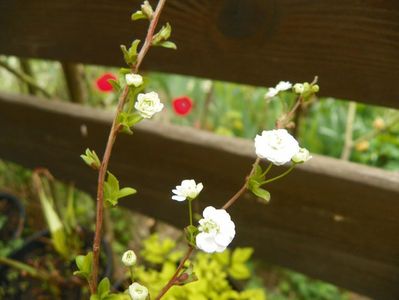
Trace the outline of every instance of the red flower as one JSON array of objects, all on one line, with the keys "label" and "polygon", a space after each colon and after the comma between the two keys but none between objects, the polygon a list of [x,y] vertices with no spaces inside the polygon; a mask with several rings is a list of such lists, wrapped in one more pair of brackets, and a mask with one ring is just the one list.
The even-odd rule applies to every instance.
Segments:
[{"label": "red flower", "polygon": [[173,107],[176,114],[183,116],[189,114],[193,106],[193,101],[187,96],[184,96],[180,97],[173,99],[172,104],[173,102]]},{"label": "red flower", "polygon": [[113,90],[113,88],[111,84],[110,85],[109,80],[116,80],[116,76],[110,73],[105,73],[96,80],[96,85],[99,91],[104,92],[109,92]]}]

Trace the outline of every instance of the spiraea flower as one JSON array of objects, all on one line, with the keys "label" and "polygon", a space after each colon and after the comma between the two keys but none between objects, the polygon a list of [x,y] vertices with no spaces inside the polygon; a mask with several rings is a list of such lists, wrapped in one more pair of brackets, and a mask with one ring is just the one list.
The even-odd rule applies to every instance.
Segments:
[{"label": "spiraea flower", "polygon": [[231,219],[230,215],[223,209],[216,209],[211,206],[209,206],[203,210],[203,218],[199,222],[199,226],[198,228],[199,232],[196,238],[196,243],[197,247],[205,252],[210,253],[219,252],[223,252],[233,239],[235,235],[235,225]]},{"label": "spiraea flower", "polygon": [[128,291],[130,296],[132,300],[146,300],[148,296],[148,289],[144,286],[136,282],[133,282],[129,287]]},{"label": "spiraea flower", "polygon": [[137,257],[134,251],[133,250],[129,250],[125,252],[124,253],[122,256],[122,263],[127,267],[131,267],[135,265],[137,260]]},{"label": "spiraea flower", "polygon": [[172,190],[173,194],[172,199],[178,201],[183,201],[187,199],[190,200],[195,199],[202,190],[203,188],[203,184],[201,183],[196,184],[195,180],[191,179],[192,180],[185,180],[181,181],[181,185],[176,186],[176,188]]},{"label": "spiraea flower", "polygon": [[261,135],[257,135],[255,138],[255,143],[256,153],[259,158],[263,158],[268,160],[275,165],[282,165],[288,162],[292,159],[294,155],[298,153],[300,149],[298,143],[293,136],[288,133],[286,129],[277,129],[275,130],[263,131]]},{"label": "spiraea flower", "polygon": [[268,89],[268,91],[265,96],[266,99],[272,98],[276,96],[279,92],[285,91],[292,88],[292,84],[288,81],[280,81],[276,86]]},{"label": "spiraea flower", "polygon": [[311,159],[312,157],[309,152],[306,148],[300,148],[297,154],[296,154],[292,157],[292,161],[296,163],[303,163]]},{"label": "spiraea flower", "polygon": [[142,85],[143,83],[143,79],[141,75],[132,73],[130,73],[125,75],[125,80],[127,85],[132,86],[138,87]]},{"label": "spiraea flower", "polygon": [[163,111],[162,110],[164,106],[160,101],[158,94],[155,92],[151,92],[147,93],[142,93],[138,94],[137,100],[135,104],[135,108],[143,118],[150,118],[155,114],[161,111]]}]

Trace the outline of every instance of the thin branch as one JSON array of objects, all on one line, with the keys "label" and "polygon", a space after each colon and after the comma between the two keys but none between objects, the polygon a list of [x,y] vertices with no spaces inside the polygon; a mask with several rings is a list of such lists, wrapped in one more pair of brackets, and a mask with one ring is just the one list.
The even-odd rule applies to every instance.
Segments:
[{"label": "thin branch", "polygon": [[0,67],[2,67],[11,73],[20,80],[24,82],[30,86],[40,91],[44,96],[48,98],[52,98],[52,95],[47,91],[36,83],[34,79],[26,74],[20,71],[15,69],[8,64],[4,59],[0,59]]},{"label": "thin branch", "polygon": [[188,260],[192,253],[194,249],[193,246],[190,245],[185,255],[181,261],[178,267],[175,272],[171,278],[158,295],[155,299],[156,300],[158,300],[162,298],[170,288],[174,285],[177,278],[181,270],[184,266],[185,262]]},{"label": "thin branch", "polygon": [[[99,266],[100,246],[103,220],[104,200],[104,182],[113,146],[120,128],[117,120],[118,116],[122,111],[128,96],[129,91],[129,87],[126,85],[119,99],[118,104],[109,135],[99,172],[98,178],[97,197],[96,220],[96,225],[93,246],[93,267],[91,280],[91,293],[95,295],[97,288]],[[142,62],[151,45],[153,36],[159,19],[159,17],[166,0],[159,0],[157,7],[151,20],[144,44],[140,50],[135,64],[132,68],[133,73],[137,73]]]},{"label": "thin branch", "polygon": [[254,172],[256,168],[260,161],[260,160],[259,156],[255,161],[252,168],[250,172],[246,178],[245,181],[243,185],[238,192],[231,197],[223,206],[222,209],[228,209],[240,196],[244,194],[248,186],[248,183],[251,176]]}]

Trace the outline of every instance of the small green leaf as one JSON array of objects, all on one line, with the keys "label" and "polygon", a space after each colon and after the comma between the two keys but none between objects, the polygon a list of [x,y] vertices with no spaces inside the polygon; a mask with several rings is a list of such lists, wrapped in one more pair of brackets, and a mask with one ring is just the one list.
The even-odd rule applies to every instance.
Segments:
[{"label": "small green leaf", "polygon": [[232,256],[232,262],[235,263],[244,263],[248,261],[252,255],[254,250],[252,249],[254,248],[246,247],[244,248],[236,248],[233,253]]},{"label": "small green leaf", "polygon": [[75,259],[76,264],[78,268],[78,271],[76,271],[72,274],[83,277],[87,279],[90,277],[92,269],[93,255],[93,254],[94,253],[90,252],[86,255],[78,255]]},{"label": "small green leaf", "polygon": [[165,23],[167,24],[163,26],[158,33],[153,36],[152,45],[157,46],[162,42],[167,41],[169,38],[171,34],[172,29],[169,23]]},{"label": "small green leaf", "polygon": [[266,190],[259,187],[254,187],[251,191],[258,197],[266,201],[267,202],[269,202],[270,198],[271,197],[269,192]]},{"label": "small green leaf", "polygon": [[95,151],[93,151],[87,148],[85,152],[86,153],[79,156],[84,160],[85,163],[94,169],[99,169],[101,164],[101,163]]},{"label": "small green leaf", "polygon": [[114,206],[118,203],[118,199],[131,195],[137,192],[134,188],[127,187],[120,189],[119,182],[115,176],[110,172],[108,170],[108,176],[107,181],[104,182],[104,200],[109,204],[113,206]]},{"label": "small green leaf", "polygon": [[249,278],[251,274],[251,273],[249,269],[245,264],[241,263],[234,263],[236,264],[232,264],[228,270],[228,273],[235,279],[240,280],[244,280]]},{"label": "small green leaf", "polygon": [[129,52],[126,47],[125,45],[120,45],[120,47],[122,51],[124,59],[127,65],[131,65],[132,63],[132,61],[130,57]]},{"label": "small green leaf", "polygon": [[131,20],[134,21],[142,19],[147,19],[147,16],[140,10],[138,11],[137,11],[131,15]]},{"label": "small green leaf", "polygon": [[121,91],[121,87],[118,81],[113,79],[109,79],[108,82],[112,86],[114,91],[116,92],[120,92]]},{"label": "small green leaf", "polygon": [[107,296],[110,292],[110,282],[108,278],[106,277],[102,279],[98,285],[97,292],[98,295],[100,299],[102,299]]},{"label": "small green leaf", "polygon": [[129,187],[125,187],[125,188],[120,189],[118,193],[118,199],[121,198],[137,193],[138,192],[134,189]]},{"label": "small green leaf", "polygon": [[197,236],[199,232],[198,228],[192,225],[189,225],[184,229],[186,241],[191,245],[194,247],[196,247],[196,236]]},{"label": "small green leaf", "polygon": [[174,42],[168,41],[163,42],[159,43],[159,46],[166,48],[172,49],[176,50],[177,48],[176,44]]}]

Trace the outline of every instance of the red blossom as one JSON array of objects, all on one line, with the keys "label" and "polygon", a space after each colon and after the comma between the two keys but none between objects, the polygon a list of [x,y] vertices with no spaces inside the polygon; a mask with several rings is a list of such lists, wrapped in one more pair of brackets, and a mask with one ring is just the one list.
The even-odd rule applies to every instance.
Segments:
[{"label": "red blossom", "polygon": [[189,114],[192,109],[193,105],[193,103],[192,99],[187,96],[182,96],[172,100],[174,110],[176,114],[183,116]]},{"label": "red blossom", "polygon": [[104,92],[110,92],[113,90],[113,86],[109,83],[109,80],[115,80],[117,79],[116,76],[111,73],[106,73],[96,79],[96,85],[99,91]]}]

